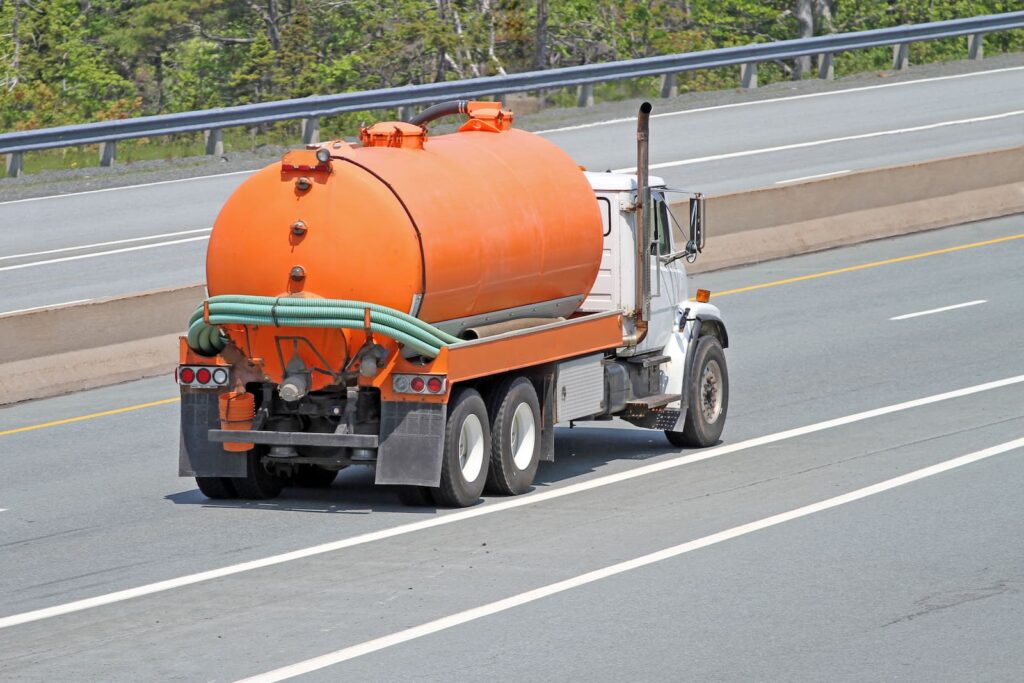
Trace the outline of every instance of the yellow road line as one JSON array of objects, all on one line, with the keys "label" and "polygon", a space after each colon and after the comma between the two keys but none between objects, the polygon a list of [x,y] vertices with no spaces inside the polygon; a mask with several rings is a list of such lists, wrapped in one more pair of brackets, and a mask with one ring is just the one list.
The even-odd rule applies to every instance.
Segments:
[{"label": "yellow road line", "polygon": [[816,273],[712,293],[714,298],[748,292],[782,285],[789,284],[872,268],[955,252],[973,248],[992,245],[1020,239],[1024,239],[1024,233],[1013,235],[925,252],[852,266]]},{"label": "yellow road line", "polygon": [[[715,297],[720,297],[821,278],[829,276],[914,260],[978,247],[987,246],[1024,238],[1023,233],[925,252],[826,271],[713,293]],[[76,417],[1,431],[0,436],[8,435],[71,423],[177,402],[179,398],[175,397]]]},{"label": "yellow road line", "polygon": [[178,397],[166,399],[109,410],[80,416],[33,425],[0,431],[0,436],[4,436],[24,432],[82,421],[100,417],[123,413],[146,408],[163,405],[179,401]]}]

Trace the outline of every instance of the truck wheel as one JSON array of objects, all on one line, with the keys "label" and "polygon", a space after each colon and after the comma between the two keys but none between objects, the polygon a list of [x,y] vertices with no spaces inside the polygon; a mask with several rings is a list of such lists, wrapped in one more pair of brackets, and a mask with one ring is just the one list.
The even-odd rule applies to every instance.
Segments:
[{"label": "truck wheel", "polygon": [[264,450],[258,447],[248,452],[247,456],[247,475],[243,477],[230,479],[239,498],[255,500],[270,499],[278,496],[286,483],[284,479],[270,473],[260,460]]},{"label": "truck wheel", "polygon": [[294,486],[308,488],[326,488],[331,486],[337,477],[338,471],[307,464],[298,465],[297,470],[292,478],[291,482]]},{"label": "truck wheel", "polygon": [[698,345],[695,351],[691,386],[684,388],[688,393],[688,410],[682,432],[665,431],[668,441],[675,447],[707,447],[717,443],[723,430],[727,415],[729,394],[728,372],[723,349],[719,340],[713,336],[703,336],[698,339]]},{"label": "truck wheel", "polygon": [[524,493],[530,489],[538,468],[541,443],[540,426],[541,422],[539,401],[532,382],[524,376],[507,379],[498,386],[493,395],[491,410],[491,452],[486,488],[489,492],[506,495],[516,495]]},{"label": "truck wheel", "polygon": [[431,490],[435,503],[440,506],[455,507],[466,507],[478,501],[486,483],[490,449],[490,432],[485,403],[477,390],[467,388],[461,391],[450,403],[446,427],[440,486]]},{"label": "truck wheel", "polygon": [[399,500],[403,504],[407,506],[418,507],[432,506],[434,504],[430,488],[425,486],[405,485],[396,486]]},{"label": "truck wheel", "polygon": [[200,491],[209,499],[226,499],[235,498],[237,495],[231,479],[222,477],[196,477],[195,480]]}]

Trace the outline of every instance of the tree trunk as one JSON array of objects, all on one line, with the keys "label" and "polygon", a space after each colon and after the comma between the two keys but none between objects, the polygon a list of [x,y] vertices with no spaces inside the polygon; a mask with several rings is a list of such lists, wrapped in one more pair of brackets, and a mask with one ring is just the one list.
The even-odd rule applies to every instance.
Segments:
[{"label": "tree trunk", "polygon": [[547,0],[537,0],[536,47],[534,65],[537,70],[542,70],[547,68],[548,64],[548,15]]},{"label": "tree trunk", "polygon": [[11,91],[16,87],[19,81],[21,43],[19,34],[20,20],[20,12],[21,0],[13,0],[12,31],[12,37],[13,49],[11,65],[11,77],[8,82],[8,87]]},{"label": "tree trunk", "polygon": [[[446,66],[448,58],[443,42],[439,42],[436,66],[435,82],[443,82],[445,79]],[[440,27],[445,27],[447,23],[447,16],[448,0],[436,0],[439,22]]]},{"label": "tree trunk", "polygon": [[[805,38],[813,37],[814,33],[814,23],[813,6],[814,0],[795,0],[794,15],[798,22],[798,38]],[[804,56],[796,59],[793,71],[793,80],[798,80],[802,79],[803,75],[810,70],[811,66],[810,56]]]}]

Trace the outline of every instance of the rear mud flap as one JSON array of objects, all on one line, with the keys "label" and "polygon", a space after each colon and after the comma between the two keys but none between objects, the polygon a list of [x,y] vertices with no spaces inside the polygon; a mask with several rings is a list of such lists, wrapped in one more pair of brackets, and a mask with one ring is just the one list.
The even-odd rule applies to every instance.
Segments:
[{"label": "rear mud flap", "polygon": [[247,452],[226,452],[221,444],[208,440],[208,430],[220,427],[218,396],[216,392],[205,390],[182,392],[181,403],[179,462],[179,476],[220,477],[246,477]]},{"label": "rear mud flap", "polygon": [[447,404],[410,402],[381,402],[380,441],[377,456],[375,484],[417,485],[435,487],[440,484]]}]

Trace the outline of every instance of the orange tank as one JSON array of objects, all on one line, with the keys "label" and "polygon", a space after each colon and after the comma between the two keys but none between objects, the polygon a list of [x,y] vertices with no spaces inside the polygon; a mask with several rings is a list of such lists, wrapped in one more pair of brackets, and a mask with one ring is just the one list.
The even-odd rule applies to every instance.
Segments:
[{"label": "orange tank", "polygon": [[[319,163],[315,150],[294,151],[248,178],[227,201],[214,226],[206,256],[209,295],[234,294],[317,297],[372,302],[405,311],[434,324],[548,302],[542,315],[569,315],[583,299],[596,279],[602,252],[602,222],[593,191],[581,170],[565,152],[541,136],[510,128],[510,112],[477,107],[457,133],[427,138],[424,128],[401,122],[379,123],[362,132],[362,146],[354,148],[343,142],[326,143],[332,159]],[[323,358],[336,367],[363,342],[362,332],[250,328],[243,343],[240,327],[228,333],[249,356],[263,358],[267,376],[280,382],[282,353],[274,336],[301,335],[307,338]],[[316,359],[313,351],[291,345],[308,363]]]}]

